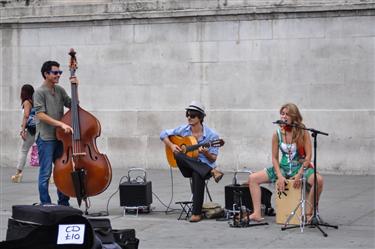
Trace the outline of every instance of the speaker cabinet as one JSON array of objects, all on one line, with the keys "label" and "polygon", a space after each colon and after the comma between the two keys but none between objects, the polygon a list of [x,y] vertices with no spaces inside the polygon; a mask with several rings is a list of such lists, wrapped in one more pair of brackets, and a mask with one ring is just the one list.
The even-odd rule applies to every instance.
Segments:
[{"label": "speaker cabinet", "polygon": [[228,211],[233,209],[233,204],[237,203],[239,200],[235,201],[236,195],[235,197],[235,192],[240,193],[241,191],[242,195],[242,205],[246,206],[249,209],[253,210],[252,200],[251,199],[249,191],[248,185],[243,184],[243,185],[232,184],[230,185],[225,186],[225,207]]},{"label": "speaker cabinet", "polygon": [[150,181],[146,182],[125,182],[121,183],[119,187],[120,197],[120,206],[133,207],[145,206],[149,206],[152,202],[152,185]]},{"label": "speaker cabinet", "polygon": [[[230,185],[225,186],[225,209],[230,210],[234,209],[233,208],[233,204],[237,203],[239,202],[238,193],[241,192],[242,194],[242,205],[246,206],[248,209],[253,210],[253,206],[251,197],[248,184],[232,184]],[[264,204],[267,209],[271,208],[271,200],[272,192],[267,189],[268,188],[261,187],[261,192],[262,196],[261,199],[261,203]]]}]

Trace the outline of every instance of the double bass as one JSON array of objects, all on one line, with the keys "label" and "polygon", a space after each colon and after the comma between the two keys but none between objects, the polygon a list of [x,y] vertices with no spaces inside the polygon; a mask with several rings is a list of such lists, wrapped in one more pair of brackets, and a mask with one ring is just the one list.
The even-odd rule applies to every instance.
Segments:
[{"label": "double bass", "polygon": [[[81,108],[79,105],[77,90],[78,90],[77,84],[71,83],[71,109],[64,114],[61,121],[73,128],[73,133],[66,133],[60,128],[56,128],[56,136],[58,140],[62,141],[63,145],[63,152],[61,157],[56,160],[53,173],[55,184],[59,191],[68,196],[77,198],[79,206],[81,204],[82,198],[86,202],[87,197],[98,195],[104,191],[110,184],[112,177],[112,171],[110,163],[106,155],[100,153],[96,145],[96,138],[100,136],[101,130],[100,122],[90,113]],[[72,48],[69,53],[70,57],[69,68],[71,77],[74,77],[77,69],[77,64],[76,53]]]}]

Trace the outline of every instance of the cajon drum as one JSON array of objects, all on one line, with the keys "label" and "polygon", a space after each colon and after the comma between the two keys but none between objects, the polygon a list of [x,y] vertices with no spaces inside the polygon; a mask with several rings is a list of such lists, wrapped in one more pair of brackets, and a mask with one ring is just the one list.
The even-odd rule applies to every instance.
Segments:
[{"label": "cajon drum", "polygon": [[[291,213],[297,206],[299,203],[301,199],[301,187],[299,188],[294,188],[293,186],[294,180],[288,180],[285,189],[285,194],[283,193],[279,193],[276,186],[275,198],[276,198],[275,202],[276,212],[276,223],[279,224],[284,224]],[[296,211],[295,215],[291,219],[288,224],[299,225],[300,223],[298,217],[301,217],[301,205]]]}]

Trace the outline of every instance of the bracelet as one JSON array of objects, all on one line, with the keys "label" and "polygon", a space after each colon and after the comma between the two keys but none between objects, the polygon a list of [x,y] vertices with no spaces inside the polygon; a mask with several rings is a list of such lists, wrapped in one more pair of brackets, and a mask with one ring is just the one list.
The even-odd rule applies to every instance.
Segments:
[{"label": "bracelet", "polygon": [[[311,161],[306,161],[301,165],[304,167],[309,167],[311,163]],[[305,164],[306,162],[307,164],[308,165]]]}]

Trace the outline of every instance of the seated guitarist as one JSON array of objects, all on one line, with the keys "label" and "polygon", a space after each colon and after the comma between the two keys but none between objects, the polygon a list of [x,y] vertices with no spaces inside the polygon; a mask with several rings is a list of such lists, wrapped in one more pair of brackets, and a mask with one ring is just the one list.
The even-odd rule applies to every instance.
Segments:
[{"label": "seated guitarist", "polygon": [[188,178],[192,177],[193,206],[192,215],[189,222],[199,222],[202,218],[202,208],[204,196],[205,180],[210,178],[212,176],[215,180],[215,182],[219,182],[224,174],[216,169],[215,161],[216,161],[218,154],[218,147],[212,147],[207,148],[203,147],[198,147],[199,155],[197,159],[189,157],[183,153],[181,148],[170,141],[169,136],[175,135],[184,137],[189,136],[194,136],[198,143],[204,143],[219,138],[218,134],[213,130],[202,123],[206,114],[204,106],[199,101],[193,101],[186,109],[186,115],[188,123],[180,126],[174,129],[168,129],[161,132],[160,139],[173,151],[178,166],[183,176]]}]

